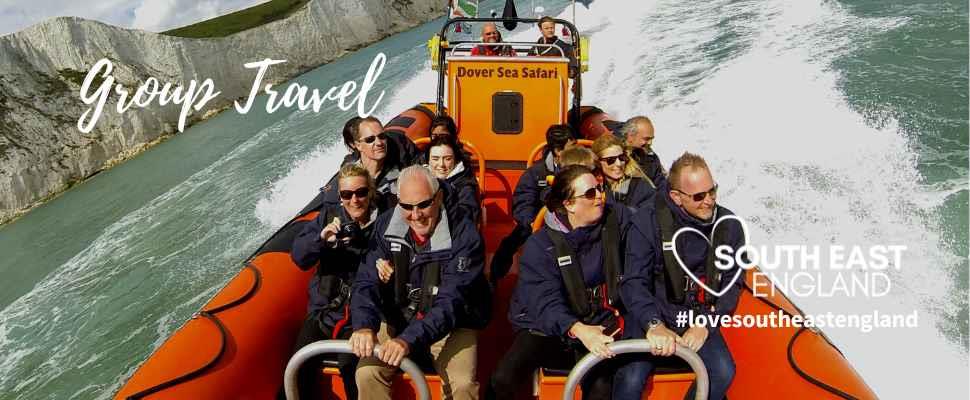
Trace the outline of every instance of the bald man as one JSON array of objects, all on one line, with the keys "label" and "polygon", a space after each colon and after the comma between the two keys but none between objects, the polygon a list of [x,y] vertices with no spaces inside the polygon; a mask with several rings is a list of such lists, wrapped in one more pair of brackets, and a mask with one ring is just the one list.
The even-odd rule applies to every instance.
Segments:
[{"label": "bald man", "polygon": [[[509,57],[517,55],[513,48],[507,45],[487,45],[483,44],[472,48],[471,55],[476,56],[500,56]],[[491,22],[487,22],[482,25],[481,32],[481,42],[489,44],[502,42],[502,37],[495,23]]]}]

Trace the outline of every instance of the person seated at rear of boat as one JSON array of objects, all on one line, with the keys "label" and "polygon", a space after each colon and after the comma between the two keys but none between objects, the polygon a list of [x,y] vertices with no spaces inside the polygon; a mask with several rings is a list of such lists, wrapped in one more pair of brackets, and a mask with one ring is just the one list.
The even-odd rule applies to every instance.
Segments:
[{"label": "person seated at rear of boat", "polygon": [[[379,209],[389,209],[397,203],[397,177],[404,166],[398,156],[399,146],[390,141],[388,134],[383,132],[383,127],[380,121],[372,117],[361,118],[355,117],[346,123],[343,132],[344,143],[352,153],[344,161],[344,165],[349,164],[359,165],[365,169],[375,181],[376,193],[375,200]],[[340,205],[340,200],[337,179],[337,174],[321,189],[324,193],[323,204],[328,205]],[[404,139],[412,145],[409,138]]]},{"label": "person seated at rear of boat", "polygon": [[625,206],[633,212],[644,206],[650,205],[654,198],[656,191],[651,180],[647,178],[637,163],[633,161],[622,140],[611,134],[603,134],[593,142],[592,148],[598,157],[599,169],[605,179],[605,186],[607,202]]},{"label": "person seated at rear of boat", "polygon": [[497,45],[494,43],[503,43],[502,37],[495,23],[491,22],[487,22],[482,25],[481,32],[481,40],[484,44],[475,46],[471,51],[471,55],[476,56],[503,56],[507,57],[516,56],[514,49],[509,45]]},{"label": "person seated at rear of boat", "polygon": [[538,39],[537,44],[542,45],[533,47],[530,51],[530,55],[535,56],[558,57],[565,57],[569,59],[569,77],[574,78],[576,62],[575,51],[572,45],[563,41],[556,36],[556,24],[555,19],[549,16],[544,16],[538,22],[538,26],[542,36]]},{"label": "person seated at rear of boat", "polygon": [[[716,400],[723,399],[735,373],[735,364],[718,328],[675,324],[678,316],[693,310],[694,314],[718,317],[732,314],[738,301],[742,280],[732,280],[738,270],[737,265],[721,272],[707,253],[725,244],[737,251],[744,243],[744,234],[739,221],[723,218],[733,213],[717,204],[717,186],[704,159],[691,153],[685,153],[672,164],[669,181],[660,186],[654,207],[643,207],[635,214],[627,237],[626,268],[621,286],[623,301],[630,313],[628,338],[646,338],[652,345],[652,354],[633,357],[633,361],[618,370],[613,395],[617,399],[640,399],[647,378],[653,370],[656,357],[672,355],[677,346],[685,346],[696,352],[705,363],[710,380],[709,399]],[[676,231],[691,228],[699,232],[680,235],[674,247],[680,258],[676,258],[668,243]],[[681,269],[686,268],[715,292],[726,291],[720,296],[710,293]],[[686,398],[694,398],[692,389]]]},{"label": "person seated at rear of boat", "polygon": [[[353,353],[360,357],[356,375],[361,399],[391,399],[391,383],[401,361],[405,356],[415,361],[431,357],[433,366],[443,380],[444,398],[478,399],[479,386],[476,376],[478,331],[486,325],[490,316],[491,296],[488,284],[483,274],[484,242],[471,218],[446,202],[448,187],[423,166],[411,166],[402,171],[400,178],[400,202],[395,208],[381,215],[376,222],[369,250],[355,280],[351,300],[351,311],[354,331],[350,340]],[[379,342],[382,348],[380,354],[373,354],[373,348]]]},{"label": "person seated at rear of boat", "polygon": [[465,214],[470,216],[474,221],[478,221],[481,213],[481,205],[479,197],[479,189],[477,181],[468,163],[462,160],[460,147],[451,136],[436,136],[431,140],[428,150],[428,167],[438,179],[443,180],[453,188],[457,201],[457,205]]},{"label": "person seated at rear of boat", "polygon": [[654,187],[659,187],[662,181],[666,179],[667,173],[657,155],[653,150],[652,146],[655,136],[655,130],[651,120],[645,116],[636,116],[626,121],[620,129],[618,136],[625,139],[627,146],[630,150],[630,154],[640,167],[641,171],[650,179]]},{"label": "person seated at rear of boat", "polygon": [[[607,347],[621,332],[623,327],[618,283],[622,269],[623,236],[631,215],[624,207],[615,207],[605,203],[600,183],[591,170],[578,164],[565,168],[557,174],[546,202],[548,210],[542,228],[527,240],[520,261],[520,275],[510,303],[509,318],[516,331],[512,345],[499,363],[490,381],[488,398],[511,399],[519,389],[526,389],[536,369],[542,367],[569,369],[589,351],[601,357],[614,357]],[[584,399],[609,399],[611,394],[614,368],[609,361],[592,368],[581,383]]]},{"label": "person seated at rear of boat", "polygon": [[511,266],[515,254],[532,233],[532,224],[543,205],[549,186],[549,179],[559,171],[560,156],[565,149],[575,144],[575,134],[569,125],[552,125],[546,131],[546,152],[541,162],[536,162],[524,172],[519,179],[513,194],[512,205],[512,212],[516,225],[510,233],[501,242],[492,259],[490,267],[490,279],[495,285],[507,273]]},{"label": "person seated at rear of boat", "polygon": [[[348,311],[350,291],[357,269],[367,249],[373,226],[379,210],[372,201],[374,194],[374,181],[365,169],[355,164],[342,166],[337,175],[341,205],[322,208],[317,218],[307,224],[295,239],[291,253],[292,260],[300,268],[306,270],[317,266],[316,271],[310,282],[308,291],[309,299],[308,313],[294,346],[294,353],[305,345],[320,340],[349,338],[351,331],[348,323],[350,316]],[[305,363],[300,372],[299,386],[301,398],[320,398],[316,377],[320,367],[320,362]],[[357,393],[354,378],[357,359],[351,355],[339,355],[337,358],[345,389],[349,399],[355,399]]]}]

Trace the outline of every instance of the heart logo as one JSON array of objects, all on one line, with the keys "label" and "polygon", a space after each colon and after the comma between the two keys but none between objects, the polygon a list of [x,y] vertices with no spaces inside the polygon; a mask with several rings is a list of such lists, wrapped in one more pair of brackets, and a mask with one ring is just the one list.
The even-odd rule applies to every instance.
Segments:
[{"label": "heart logo", "polygon": [[[674,233],[671,239],[671,245],[670,250],[673,254],[681,269],[696,283],[709,293],[715,296],[720,297],[730,289],[736,282],[745,269],[742,264],[738,269],[728,285],[723,286],[720,291],[716,291],[709,287],[689,270],[684,264],[679,255],[676,245],[678,236],[685,232],[690,232],[695,233],[704,239],[708,243],[709,247],[713,246],[713,242],[700,231],[694,228],[685,226]],[[735,215],[729,215],[718,218],[715,222],[712,228],[712,237],[719,224],[727,220],[737,220],[741,225],[745,244],[749,244],[749,239],[747,226],[744,220]],[[709,250],[714,252],[714,249]]]}]

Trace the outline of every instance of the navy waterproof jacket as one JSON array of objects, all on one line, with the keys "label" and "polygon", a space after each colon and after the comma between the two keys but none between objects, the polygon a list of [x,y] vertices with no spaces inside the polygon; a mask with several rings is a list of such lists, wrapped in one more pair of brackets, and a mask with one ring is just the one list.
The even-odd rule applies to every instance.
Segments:
[{"label": "navy waterproof jacket", "polygon": [[638,162],[639,165],[647,177],[654,183],[654,187],[659,187],[667,180],[666,171],[657,154],[652,151],[647,152],[645,149],[635,148],[632,153],[634,160]]},{"label": "navy waterproof jacket", "polygon": [[[637,177],[632,177],[624,180],[615,192],[610,184],[605,185],[606,195],[607,202],[625,205],[631,213],[636,211],[645,206],[652,206],[656,194],[656,190],[648,180]],[[617,199],[623,197],[623,202]]]},{"label": "navy waterproof jacket", "polygon": [[455,196],[456,206],[460,208],[462,213],[471,217],[473,221],[479,221],[481,213],[481,204],[479,196],[479,188],[477,179],[473,172],[468,168],[466,162],[458,162],[452,172],[444,181],[451,187],[453,195]]},{"label": "navy waterproof jacket", "polygon": [[405,326],[391,326],[398,333],[396,337],[402,339],[412,347],[426,347],[445,336],[456,328],[480,328],[490,312],[491,298],[487,282],[483,275],[484,253],[484,242],[473,220],[460,212],[446,200],[440,219],[426,247],[415,252],[407,224],[399,207],[387,211],[378,218],[367,255],[359,268],[352,292],[351,311],[354,330],[368,328],[377,331],[382,320],[386,322],[400,320],[403,313],[394,303],[393,296],[393,278],[387,283],[381,283],[376,268],[376,260],[383,259],[393,262],[393,249],[410,248],[413,256],[409,271],[410,285],[415,288],[422,287],[424,267],[433,262],[439,262],[441,269],[440,283],[429,312],[419,319],[413,319]]},{"label": "navy waterproof jacket", "polygon": [[[323,312],[320,318],[324,325],[331,328],[340,320],[345,317],[343,304],[336,308],[327,306],[340,294],[340,279],[347,285],[352,284],[358,267],[366,252],[374,224],[371,223],[361,228],[361,235],[346,245],[335,246],[324,242],[320,239],[320,233],[336,216],[343,224],[353,221],[342,206],[322,208],[317,217],[305,225],[304,229],[295,238],[290,255],[295,264],[303,270],[307,270],[318,264],[315,275],[311,279],[308,291],[309,300],[308,313]],[[376,218],[376,209],[370,218]]]},{"label": "navy waterproof jacket", "polygon": [[[606,278],[603,269],[603,245],[621,246],[625,233],[630,221],[630,213],[623,207],[618,207],[607,204],[603,216],[598,224],[576,229],[569,229],[556,214],[551,212],[546,214],[544,226],[530,237],[524,246],[524,250],[520,259],[520,271],[517,285],[510,302],[509,317],[515,329],[532,329],[551,336],[566,337],[571,326],[581,319],[571,310],[563,277],[557,262],[557,257],[554,245],[549,235],[550,230],[562,232],[567,242],[580,260],[586,287],[590,288],[603,284]],[[621,243],[605,243],[601,240],[603,225],[606,220],[606,212],[613,212],[617,214]],[[592,319],[606,318],[605,313]]]},{"label": "navy waterproof jacket", "polygon": [[[696,296],[687,295],[684,304],[670,303],[666,292],[664,259],[662,249],[660,228],[654,206],[642,208],[635,214],[627,236],[624,278],[621,282],[621,292],[624,305],[643,330],[655,318],[664,322],[669,328],[679,331],[686,327],[675,325],[677,315],[681,312],[686,312],[699,303]],[[686,231],[678,237],[677,244],[678,253],[686,266],[697,278],[706,277],[705,265],[707,252],[711,250],[707,238]],[[729,209],[719,207],[711,222],[703,222],[689,215],[672,201],[668,195],[663,195],[675,219],[685,226],[697,229],[709,238],[715,221],[727,215],[734,215]],[[717,301],[714,311],[700,307],[703,313],[714,315],[731,315],[737,304],[743,277],[742,275]],[[737,250],[744,242],[744,235],[740,223],[729,220],[718,225],[718,229],[728,229],[726,237],[727,244]],[[721,274],[721,289],[731,282],[740,267],[736,266]],[[670,189],[665,182],[657,192],[668,193]],[[704,296],[714,296],[708,292]],[[708,327],[712,331],[717,328]]]},{"label": "navy waterproof jacket", "polygon": [[538,214],[548,193],[549,187],[547,180],[547,175],[555,175],[558,169],[554,162],[553,152],[548,152],[543,162],[534,164],[523,173],[517,184],[513,195],[512,212],[514,220],[520,225],[526,227],[531,227],[534,220]]}]

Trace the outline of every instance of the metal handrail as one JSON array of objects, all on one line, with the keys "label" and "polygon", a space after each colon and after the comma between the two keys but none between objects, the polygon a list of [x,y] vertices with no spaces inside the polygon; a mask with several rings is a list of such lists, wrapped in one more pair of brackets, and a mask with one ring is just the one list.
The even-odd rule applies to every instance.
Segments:
[{"label": "metal handrail", "polygon": [[[309,359],[320,354],[332,354],[336,353],[353,354],[348,340],[323,340],[306,345],[294,354],[287,364],[284,374],[284,391],[288,400],[299,400],[299,392],[297,384],[299,368]],[[409,375],[417,388],[418,400],[431,400],[430,390],[424,375],[420,368],[411,360],[405,358],[401,360],[400,369]],[[375,358],[380,354],[381,346],[377,344],[373,350]]]},{"label": "metal handrail", "polygon": [[527,51],[540,48],[556,48],[561,56],[560,58],[568,60],[569,58],[564,50],[559,46],[555,44],[550,44],[530,42],[499,42],[495,43],[477,42],[460,42],[458,43],[453,43],[449,56],[455,56],[458,51],[466,49],[470,51],[478,46],[495,47],[508,46],[517,52],[521,51],[515,47],[528,47]]},{"label": "metal handrail", "polygon": [[[685,346],[676,346],[675,355],[685,360],[692,369],[696,377],[695,400],[707,400],[709,391],[709,379],[706,367],[701,359],[696,353]],[[567,400],[573,400],[576,388],[586,373],[604,358],[589,353],[574,366],[567,378],[562,399]],[[614,354],[637,353],[646,353],[651,351],[651,343],[645,339],[620,340],[607,346]]]}]

